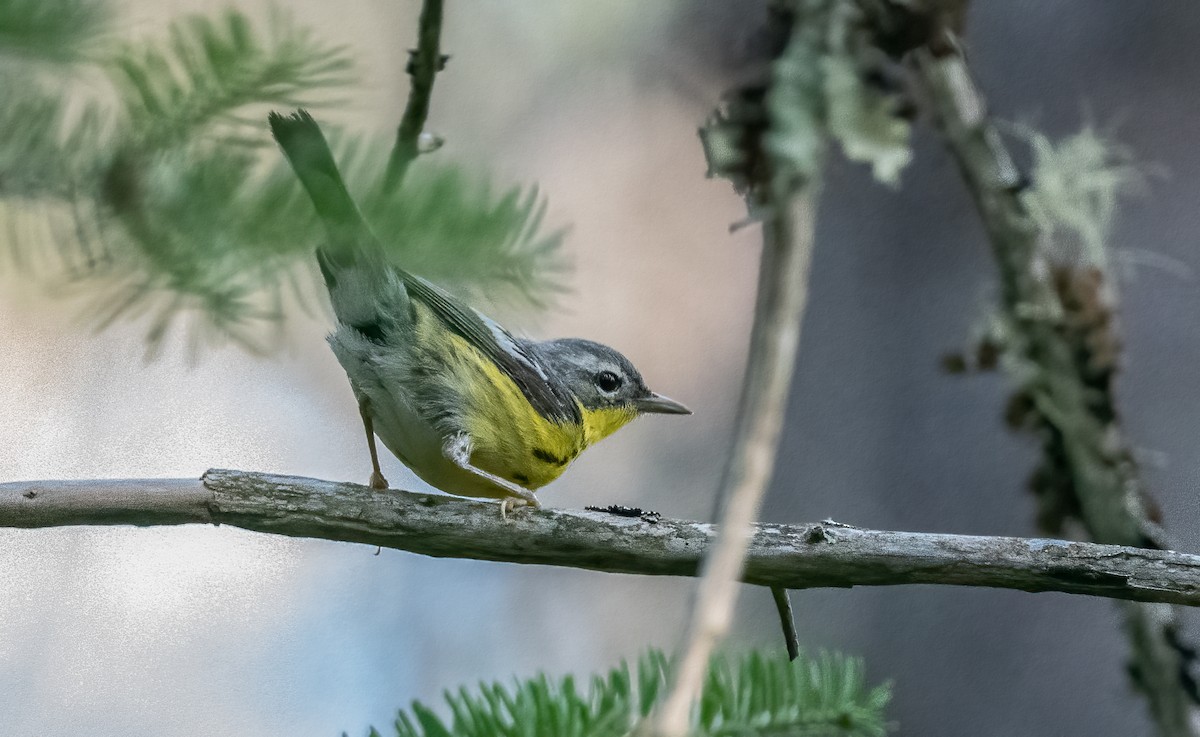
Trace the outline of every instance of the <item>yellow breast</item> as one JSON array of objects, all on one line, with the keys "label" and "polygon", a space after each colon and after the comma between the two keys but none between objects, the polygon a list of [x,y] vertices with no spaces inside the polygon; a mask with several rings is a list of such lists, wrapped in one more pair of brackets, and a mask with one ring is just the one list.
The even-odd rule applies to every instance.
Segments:
[{"label": "yellow breast", "polygon": [[636,413],[614,409],[588,410],[581,408],[582,423],[557,423],[545,418],[534,409],[515,382],[466,342],[454,335],[458,349],[472,356],[473,369],[479,375],[465,383],[473,387],[466,423],[474,442],[472,464],[533,491],[558,478],[583,450],[612,433],[633,419]]}]

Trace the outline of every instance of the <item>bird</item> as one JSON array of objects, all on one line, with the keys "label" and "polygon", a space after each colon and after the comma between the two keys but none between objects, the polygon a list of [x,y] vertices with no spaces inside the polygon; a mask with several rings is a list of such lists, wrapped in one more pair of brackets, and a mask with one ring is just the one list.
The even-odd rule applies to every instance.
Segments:
[{"label": "bird", "polygon": [[426,483],[451,495],[499,500],[502,517],[521,507],[541,507],[534,492],[557,478],[585,450],[644,414],[692,414],[684,404],[650,390],[637,368],[623,354],[604,344],[579,338],[535,340],[519,337],[444,289],[391,263],[348,191],[321,128],[306,110],[285,114],[271,111],[267,120],[273,136],[313,204],[325,232],[316,250],[316,259],[332,305],[336,326],[326,340],[348,377],[363,422],[372,468],[368,485],[379,490],[389,488],[380,468],[375,438]]}]

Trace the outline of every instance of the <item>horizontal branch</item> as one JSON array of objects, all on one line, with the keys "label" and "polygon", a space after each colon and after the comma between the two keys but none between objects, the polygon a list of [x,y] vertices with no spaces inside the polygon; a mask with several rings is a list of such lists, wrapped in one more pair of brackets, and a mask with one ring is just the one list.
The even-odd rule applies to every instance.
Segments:
[{"label": "horizontal branch", "polygon": [[[561,566],[617,573],[694,576],[706,549],[715,536],[715,526],[698,522],[622,516],[605,512],[545,509],[522,510],[503,521],[495,504],[440,495],[395,491],[379,492],[360,485],[239,471],[211,470],[200,480],[157,480],[41,481],[0,484],[0,527],[39,528],[72,525],[162,525],[196,523],[225,524],[259,532],[369,544],[433,556]],[[801,525],[758,525],[742,579],[750,584],[794,589],[867,585],[940,584],[1057,592],[1200,606],[1200,556],[1185,553],[1056,540],[877,531],[824,522]]]}]

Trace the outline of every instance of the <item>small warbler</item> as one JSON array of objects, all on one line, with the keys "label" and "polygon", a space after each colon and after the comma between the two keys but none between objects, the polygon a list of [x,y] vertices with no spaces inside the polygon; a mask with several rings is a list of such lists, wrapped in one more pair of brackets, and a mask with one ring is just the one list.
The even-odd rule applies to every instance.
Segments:
[{"label": "small warbler", "polygon": [[637,369],[619,351],[582,338],[535,341],[519,338],[435,285],[388,263],[384,251],[347,191],[323,134],[310,115],[302,110],[288,116],[270,113],[270,129],[316,208],[328,234],[316,255],[338,324],[328,340],[358,400],[372,462],[371,487],[388,488],[379,468],[375,434],[407,466],[430,485],[452,494],[501,500],[501,515],[519,506],[540,506],[533,491],[556,479],[581,452],[644,413],[691,414],[684,405],[649,390]]}]

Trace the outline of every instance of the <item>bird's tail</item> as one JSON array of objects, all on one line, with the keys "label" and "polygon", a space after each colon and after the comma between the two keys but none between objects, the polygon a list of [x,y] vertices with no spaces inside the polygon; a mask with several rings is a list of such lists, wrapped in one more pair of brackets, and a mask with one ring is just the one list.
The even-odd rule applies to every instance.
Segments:
[{"label": "bird's tail", "polygon": [[332,291],[336,285],[338,273],[356,266],[361,258],[376,245],[375,239],[358,208],[351,197],[339,172],[328,144],[318,125],[308,112],[301,109],[290,115],[270,112],[268,120],[272,133],[312,201],[318,215],[327,228],[329,237],[318,249],[317,257],[326,286]]}]

